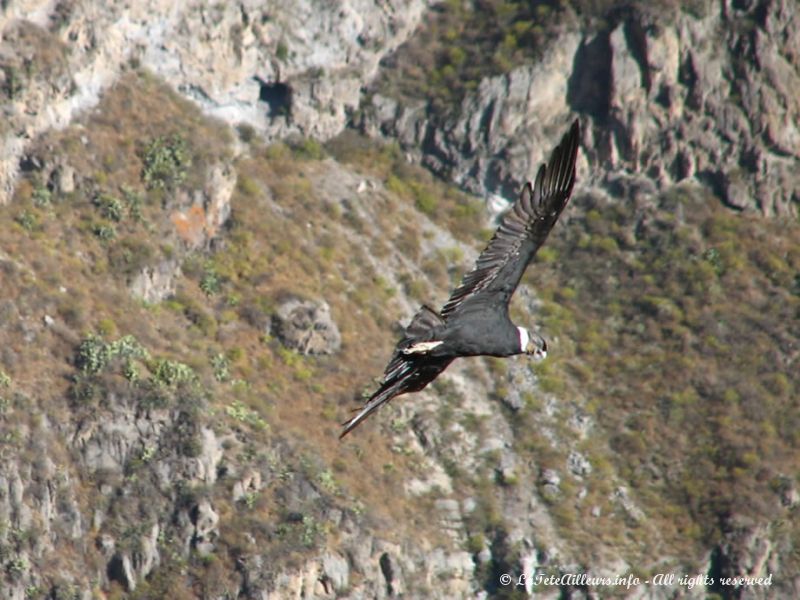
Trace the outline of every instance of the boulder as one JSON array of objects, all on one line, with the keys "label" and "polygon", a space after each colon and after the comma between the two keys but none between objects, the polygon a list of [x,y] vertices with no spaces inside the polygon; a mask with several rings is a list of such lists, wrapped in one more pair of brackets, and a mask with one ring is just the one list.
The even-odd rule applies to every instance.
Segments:
[{"label": "boulder", "polygon": [[129,287],[130,292],[133,296],[150,303],[158,303],[174,293],[175,287],[175,281],[181,274],[180,265],[174,260],[164,260],[157,264],[143,268],[141,272],[134,277]]},{"label": "boulder", "polygon": [[192,539],[192,543],[197,551],[201,554],[209,554],[213,552],[215,548],[215,541],[219,535],[218,524],[219,520],[219,516],[208,499],[202,499],[192,510],[190,516],[195,527],[194,535]]},{"label": "boulder", "polygon": [[341,348],[341,336],[337,326],[330,314],[330,307],[325,301],[307,300],[293,298],[284,302],[278,309],[272,320],[272,332],[280,341],[285,346],[306,355],[313,354],[333,354]]}]

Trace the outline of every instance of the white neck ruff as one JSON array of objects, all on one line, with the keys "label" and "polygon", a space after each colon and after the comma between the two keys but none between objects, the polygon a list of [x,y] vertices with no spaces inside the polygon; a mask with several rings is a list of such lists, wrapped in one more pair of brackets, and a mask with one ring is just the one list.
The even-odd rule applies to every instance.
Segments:
[{"label": "white neck ruff", "polygon": [[525,352],[530,339],[529,333],[526,328],[521,327],[517,327],[519,335],[520,344],[520,348],[521,352]]}]

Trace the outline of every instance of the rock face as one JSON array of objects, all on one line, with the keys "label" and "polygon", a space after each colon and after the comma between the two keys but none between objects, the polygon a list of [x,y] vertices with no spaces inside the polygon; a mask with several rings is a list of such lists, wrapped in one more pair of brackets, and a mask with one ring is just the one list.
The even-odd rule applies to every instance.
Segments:
[{"label": "rock face", "polygon": [[208,174],[203,188],[190,193],[181,188],[172,202],[170,220],[174,226],[176,235],[190,251],[207,247],[216,236],[229,217],[231,212],[230,203],[231,197],[236,181],[236,172],[228,165],[214,165]]},{"label": "rock face", "polygon": [[396,137],[416,159],[474,192],[486,195],[498,193],[510,199],[534,171],[576,111],[585,119],[584,147],[588,164],[581,167],[583,180],[629,177],[642,173],[664,187],[691,177],[709,186],[724,202],[736,209],[756,210],[768,215],[797,215],[800,193],[800,19],[793,0],[772,0],[760,3],[706,2],[703,16],[686,13],[664,16],[641,9],[619,15],[610,28],[587,34],[565,32],[552,44],[539,63],[486,79],[441,126],[428,119],[425,103],[399,103],[376,92],[361,124],[372,134]]},{"label": "rock face", "polygon": [[164,261],[152,267],[146,267],[137,275],[133,279],[130,285],[131,294],[147,302],[154,303],[158,302],[168,297],[174,293],[174,286],[176,277],[180,275],[180,268],[178,264],[172,261]]},{"label": "rock face", "polygon": [[[692,177],[708,185],[730,206],[776,215],[797,213],[800,81],[798,74],[800,22],[792,0],[772,0],[762,3],[708,2],[701,17],[687,13],[665,16],[643,10],[618,14],[610,28],[588,34],[565,31],[537,64],[485,79],[452,117],[438,127],[429,120],[424,102],[401,104],[377,91],[363,113],[363,129],[397,138],[417,159],[474,192],[511,197],[536,167],[575,111],[590,119],[584,142],[591,173],[645,173],[664,186]],[[78,111],[96,103],[101,91],[113,83],[129,60],[160,75],[210,113],[230,123],[246,123],[270,139],[295,134],[326,139],[340,132],[361,101],[361,88],[377,70],[379,61],[411,35],[428,3],[423,0],[395,0],[379,5],[353,0],[338,6],[307,0],[289,5],[247,1],[236,5],[189,3],[165,13],[154,0],[129,6],[69,4],[69,10],[43,9],[23,1],[6,3],[0,23],[4,42],[0,62],[9,128],[1,130],[0,203],[6,202],[29,140],[48,128],[64,126]],[[68,169],[56,173],[62,190],[73,186]]]},{"label": "rock face", "polygon": [[24,0],[10,1],[1,7],[0,83],[7,100],[4,117],[9,126],[0,128],[0,204],[6,204],[28,142],[46,129],[65,126],[77,112],[95,104],[103,90],[110,86],[132,61],[153,71],[211,114],[232,124],[247,123],[270,138],[296,134],[324,139],[341,132],[349,113],[358,107],[363,82],[371,79],[381,57],[395,48],[412,33],[429,2],[425,0],[391,0],[380,3],[358,0],[335,3],[307,0],[289,3],[251,0],[235,3],[190,2],[167,6],[159,0],[120,4],[67,2],[46,4]]},{"label": "rock face", "polygon": [[[136,541],[139,546],[134,549],[125,549],[113,553],[108,561],[107,573],[110,580],[118,582],[127,590],[134,591],[138,583],[146,577],[159,565],[160,559],[158,548],[158,538],[160,530],[158,524],[154,524],[150,530]],[[115,540],[107,536],[103,539],[102,543],[104,550],[114,552]]]},{"label": "rock face", "polygon": [[341,345],[341,335],[336,324],[331,318],[329,305],[323,301],[291,299],[283,303],[278,309],[273,319],[272,328],[273,332],[284,345],[303,354],[332,354],[338,351]]}]

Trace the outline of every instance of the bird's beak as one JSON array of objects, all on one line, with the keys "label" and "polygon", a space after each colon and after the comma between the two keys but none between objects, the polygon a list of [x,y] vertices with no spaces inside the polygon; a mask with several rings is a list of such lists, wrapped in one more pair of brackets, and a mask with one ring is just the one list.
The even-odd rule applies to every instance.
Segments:
[{"label": "bird's beak", "polygon": [[526,354],[531,355],[536,359],[539,360],[546,358],[547,352],[547,345],[545,341],[541,339],[531,339],[528,343],[526,349]]}]

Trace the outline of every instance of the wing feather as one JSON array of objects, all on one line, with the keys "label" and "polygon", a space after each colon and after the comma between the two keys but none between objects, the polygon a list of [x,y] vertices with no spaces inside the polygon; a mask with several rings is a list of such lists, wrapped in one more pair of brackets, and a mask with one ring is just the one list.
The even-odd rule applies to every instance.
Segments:
[{"label": "wing feather", "polygon": [[518,200],[504,216],[495,234],[479,257],[472,271],[466,274],[441,311],[441,317],[446,318],[489,293],[501,294],[506,306],[528,263],[546,238],[569,199],[575,180],[575,167],[580,136],[579,123],[577,119],[553,152],[547,165],[541,164],[532,186],[529,181],[524,185]]},{"label": "wing feather", "polygon": [[354,417],[343,423],[343,429],[340,435],[340,439],[345,436],[381,406],[396,396],[410,392],[420,391],[438,376],[452,362],[453,358],[403,357],[397,350],[387,370],[380,387],[367,401]]},{"label": "wing feather", "polygon": [[444,325],[444,321],[440,315],[428,306],[422,305],[405,329],[403,338],[399,341],[387,366],[379,388],[368,400],[355,416],[342,424],[344,428],[339,438],[342,438],[382,405],[398,395],[423,389],[427,384],[438,376],[451,362],[452,358],[433,358],[423,355],[407,355],[402,351],[418,342],[431,340],[440,327]]}]

